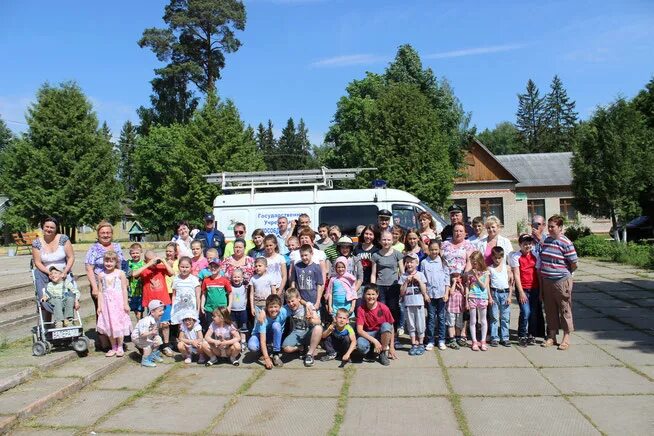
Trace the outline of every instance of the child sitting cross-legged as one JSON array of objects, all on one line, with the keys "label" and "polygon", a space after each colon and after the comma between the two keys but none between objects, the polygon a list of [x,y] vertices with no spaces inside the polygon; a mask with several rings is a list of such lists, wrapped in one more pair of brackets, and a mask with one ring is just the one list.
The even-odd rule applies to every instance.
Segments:
[{"label": "child sitting cross-legged", "polygon": [[240,343],[240,335],[238,330],[232,322],[227,307],[216,307],[213,312],[213,321],[209,327],[203,343],[203,351],[210,357],[206,364],[208,366],[216,364],[219,357],[229,358],[231,363],[235,366],[239,365],[241,348]]},{"label": "child sitting cross-legged", "polygon": [[300,295],[298,290],[294,288],[288,288],[285,293],[287,304],[281,309],[287,311],[292,323],[292,330],[282,343],[282,350],[287,353],[301,352],[308,347],[308,349],[304,357],[304,365],[307,367],[313,366],[316,349],[320,342],[322,335],[322,329],[319,316],[310,304],[300,299]]},{"label": "child sitting cross-legged", "polygon": [[322,334],[323,341],[322,345],[327,354],[320,359],[323,361],[327,361],[335,359],[340,355],[343,363],[347,363],[350,359],[352,353],[356,347],[356,338],[354,330],[349,324],[349,313],[347,309],[343,308],[339,308],[336,312],[335,319]]}]

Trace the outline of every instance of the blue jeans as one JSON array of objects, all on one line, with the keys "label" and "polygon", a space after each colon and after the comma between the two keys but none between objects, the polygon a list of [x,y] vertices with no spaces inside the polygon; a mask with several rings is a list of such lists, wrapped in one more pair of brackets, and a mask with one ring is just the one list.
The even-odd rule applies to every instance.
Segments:
[{"label": "blue jeans", "polygon": [[530,289],[526,288],[524,291],[528,299],[528,301],[523,304],[518,300],[520,311],[518,326],[518,336],[525,339],[528,335],[534,337],[545,337],[545,325],[542,304],[539,297],[540,289]]},{"label": "blue jeans", "polygon": [[443,298],[432,298],[430,302],[427,306],[427,325],[426,338],[428,343],[435,344],[436,324],[438,321],[438,342],[444,342],[446,334],[446,304],[443,300]]},{"label": "blue jeans", "polygon": [[[371,348],[371,343],[366,339],[362,337],[357,337],[357,348],[360,353],[365,356],[370,352]],[[391,332],[393,331],[393,326],[389,323],[383,323],[378,331],[369,331],[366,333],[380,341],[382,333]]]},{"label": "blue jeans", "polygon": [[[279,322],[273,322],[272,325],[268,325],[266,329],[266,344],[272,344],[273,353],[279,353],[281,350],[282,336],[283,330]],[[255,352],[261,349],[259,334],[252,334],[248,342],[248,349]]]},{"label": "blue jeans", "polygon": [[[508,289],[503,290],[495,288],[491,288],[491,292],[494,304],[490,307],[490,337],[491,341],[496,340],[509,341],[510,306],[509,295],[510,294]],[[499,335],[498,332],[498,326],[499,328]]]}]

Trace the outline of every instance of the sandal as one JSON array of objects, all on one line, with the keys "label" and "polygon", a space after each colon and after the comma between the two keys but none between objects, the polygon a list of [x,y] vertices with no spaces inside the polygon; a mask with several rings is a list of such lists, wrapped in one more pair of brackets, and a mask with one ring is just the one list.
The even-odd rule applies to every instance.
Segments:
[{"label": "sandal", "polygon": [[112,357],[116,355],[117,351],[114,349],[110,349],[112,350],[107,351],[105,355],[107,357]]},{"label": "sandal", "polygon": [[557,349],[563,351],[567,350],[569,347],[569,343],[565,343],[565,342],[559,345]]},{"label": "sandal", "polygon": [[549,338],[548,337],[541,345],[541,347],[550,347],[554,345],[555,343],[553,339]]},{"label": "sandal", "polygon": [[125,353],[124,352],[122,347],[121,347],[117,349],[116,353],[116,357],[121,358],[119,357],[123,357]]},{"label": "sandal", "polygon": [[488,349],[488,347],[485,341],[482,341],[480,347],[481,351],[487,351]]},{"label": "sandal", "polygon": [[478,351],[480,350],[479,346],[477,342],[473,342],[471,347],[472,351]]}]

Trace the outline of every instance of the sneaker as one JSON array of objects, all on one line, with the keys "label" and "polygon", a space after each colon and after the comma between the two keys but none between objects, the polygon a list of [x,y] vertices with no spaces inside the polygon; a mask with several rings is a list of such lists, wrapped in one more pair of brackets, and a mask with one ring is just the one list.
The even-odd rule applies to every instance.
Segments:
[{"label": "sneaker", "polygon": [[186,364],[190,364],[192,363],[192,359],[189,357],[188,357],[184,359],[184,363]]},{"label": "sneaker", "polygon": [[247,342],[243,341],[241,343],[241,352],[244,353],[248,353],[249,351],[248,347],[247,346]]},{"label": "sneaker", "polygon": [[364,361],[368,362],[369,363],[374,362],[376,361],[376,357],[374,353],[374,352],[371,351],[364,356]]},{"label": "sneaker", "polygon": [[198,364],[202,365],[206,364],[207,361],[205,357],[203,356],[202,356],[198,358]]},{"label": "sneaker", "polygon": [[459,346],[464,348],[469,346],[466,338],[458,338],[456,341]]},{"label": "sneaker", "polygon": [[153,351],[150,356],[151,356],[151,360],[152,360],[155,362],[160,363],[164,362],[163,358],[161,357],[159,349],[155,351]]},{"label": "sneaker", "polygon": [[460,347],[455,340],[451,340],[447,343],[447,347],[454,350],[459,350],[460,348]]},{"label": "sneaker", "polygon": [[445,344],[445,342],[441,342],[443,341],[439,342],[438,346],[439,350],[445,350],[447,348]]},{"label": "sneaker", "polygon": [[408,353],[411,357],[412,356],[416,355],[417,347],[416,345],[412,345]]},{"label": "sneaker", "polygon": [[325,362],[328,361],[334,360],[337,356],[337,353],[330,353],[332,354],[327,354],[321,357],[321,361]]},{"label": "sneaker", "polygon": [[499,341],[495,339],[494,339],[490,341],[490,346],[493,347],[498,347],[499,345]]},{"label": "sneaker", "polygon": [[394,342],[394,346],[396,350],[402,349],[403,348],[402,345],[398,339],[397,338]]},{"label": "sneaker", "polygon": [[520,337],[518,342],[521,347],[527,347],[528,343],[528,339],[523,337]]},{"label": "sneaker", "polygon": [[505,340],[507,341],[500,341],[500,345],[504,346],[505,347],[511,347],[511,344],[509,340]]},{"label": "sneaker", "polygon": [[272,357],[273,365],[277,367],[281,367],[283,366],[283,362],[281,358],[279,353],[276,353],[272,355]]},{"label": "sneaker", "polygon": [[310,354],[308,352],[304,358],[304,366],[306,367],[310,367],[314,365],[314,357]]},{"label": "sneaker", "polygon": [[121,358],[119,357],[123,357],[125,353],[121,345],[116,351],[116,357]]},{"label": "sneaker", "polygon": [[536,343],[536,339],[532,336],[531,336],[527,338],[527,345],[535,345]]},{"label": "sneaker", "polygon": [[405,334],[404,328],[400,327],[397,330],[397,336],[401,336]]},{"label": "sneaker", "polygon": [[241,356],[239,353],[239,355],[234,357],[230,357],[230,361],[233,366],[239,366],[240,364],[240,360]]},{"label": "sneaker", "polygon": [[434,343],[431,343],[431,342],[427,344],[425,348],[428,352],[429,351],[433,350],[434,346]]},{"label": "sneaker", "polygon": [[487,351],[488,349],[488,347],[485,341],[482,341],[480,347],[481,351]]},{"label": "sneaker", "polygon": [[379,358],[380,363],[384,366],[388,366],[390,365],[390,361],[388,355],[388,350],[385,350],[380,353]]},{"label": "sneaker", "polygon": [[174,354],[171,348],[167,346],[162,351],[165,356],[169,357],[173,357]]},{"label": "sneaker", "polygon": [[425,353],[425,349],[424,345],[418,345],[416,351],[414,355],[423,355]]},{"label": "sneaker", "polygon": [[116,355],[117,351],[115,349],[111,349],[104,355],[107,357],[114,357]]},{"label": "sneaker", "polygon": [[205,366],[212,366],[218,363],[218,358],[215,356],[213,356],[210,360],[205,363]]},{"label": "sneaker", "polygon": [[477,342],[473,342],[471,347],[472,351],[478,351],[480,350],[479,346]]},{"label": "sneaker", "polygon": [[157,366],[152,360],[147,357],[143,357],[141,361],[141,366],[148,367],[155,367]]}]

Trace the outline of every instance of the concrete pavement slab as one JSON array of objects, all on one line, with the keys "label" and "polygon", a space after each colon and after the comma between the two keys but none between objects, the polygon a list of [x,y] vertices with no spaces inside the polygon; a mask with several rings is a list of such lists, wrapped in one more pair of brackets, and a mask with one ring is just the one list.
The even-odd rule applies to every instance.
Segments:
[{"label": "concrete pavement slab", "polygon": [[77,354],[73,351],[66,350],[53,352],[44,356],[33,356],[31,350],[31,345],[24,347],[10,347],[4,350],[0,354],[0,367],[38,367],[43,370],[59,365],[70,360],[74,360],[78,358]]},{"label": "concrete pavement slab", "polygon": [[497,370],[493,368],[452,368],[448,370],[454,392],[464,395],[558,395],[557,390],[534,368],[514,368]]},{"label": "concrete pavement slab", "polygon": [[[188,433],[199,432],[205,429],[222,410],[230,397],[214,397],[191,395],[179,395],[173,398],[157,394],[150,394],[139,398],[127,407],[121,409],[114,413],[94,430],[118,430],[122,429],[134,432],[147,432]],[[155,419],[143,419],[145,413],[150,417]],[[205,404],[199,408],[198,404]]]},{"label": "concrete pavement slab", "polygon": [[[589,284],[589,286],[599,291],[612,291],[621,290],[630,291],[642,289],[634,284],[626,282],[616,282],[610,279],[606,281],[599,281],[597,277],[595,277],[595,280]],[[573,290],[574,293],[574,287]]]},{"label": "concrete pavement slab", "polygon": [[607,295],[608,294],[615,297],[626,299],[633,300],[645,299],[654,297],[654,292],[645,290],[637,290],[629,291],[620,290],[616,291],[607,291]]},{"label": "concrete pavement slab", "polygon": [[654,365],[650,365],[648,366],[636,366],[636,370],[637,369],[645,374],[650,377],[650,379],[654,380]]},{"label": "concrete pavement slab", "polygon": [[648,331],[650,334],[654,334],[654,314],[649,316],[643,317],[642,316],[636,317],[622,317],[620,320],[636,328]]},{"label": "concrete pavement slab", "polygon": [[575,332],[572,334],[588,340],[590,342],[602,345],[610,345],[624,347],[636,347],[650,345],[654,345],[654,336],[635,330],[580,330]]},{"label": "concrete pavement slab", "polygon": [[531,363],[519,352],[515,346],[509,347],[505,347],[489,348],[489,352],[474,352],[468,348],[457,350],[445,350],[441,352],[441,356],[446,367],[532,367]]},{"label": "concrete pavement slab", "polygon": [[80,380],[67,378],[45,378],[32,381],[0,394],[0,412],[7,414],[15,414],[28,412],[43,405],[55,399],[55,398],[50,399],[53,393],[57,393],[56,399],[60,398],[75,390],[81,384]]},{"label": "concrete pavement slab", "polygon": [[74,434],[74,430],[61,430],[53,429],[39,428],[19,427],[19,428],[12,430],[11,433],[12,436],[70,436]]},{"label": "concrete pavement slab", "polygon": [[78,359],[51,371],[49,375],[55,377],[84,377],[97,371],[101,371],[111,364],[126,363],[127,357],[117,358],[116,357],[108,358],[102,355],[95,354],[84,358]]},{"label": "concrete pavement slab", "polygon": [[276,399],[245,396],[240,398],[235,405],[231,407],[212,431],[213,434],[233,435],[238,434],[257,435],[282,434],[291,436],[322,435],[327,434],[334,422],[337,404],[337,398],[290,398]]},{"label": "concrete pavement slab", "polygon": [[433,434],[456,435],[461,434],[450,402],[445,398],[353,398],[348,401],[344,420],[339,433],[345,435],[362,435],[371,434],[383,436],[393,436],[407,434]]},{"label": "concrete pavement slab", "polygon": [[475,398],[465,397],[461,400],[463,410],[468,420],[469,427],[473,435],[494,436],[514,435],[563,436],[594,435],[600,434],[584,416],[562,397],[532,397],[510,398]]},{"label": "concrete pavement slab", "polygon": [[564,353],[553,348],[533,347],[526,347],[521,350],[528,359],[537,367],[573,367],[596,366],[623,366],[623,363],[608,354],[594,345],[586,344],[577,344],[573,343],[568,350]]},{"label": "concrete pavement slab", "polygon": [[653,310],[648,308],[634,307],[630,308],[624,307],[598,307],[597,310],[607,315],[615,317],[619,319],[626,317],[632,317],[636,316],[641,317],[648,317],[653,315]]},{"label": "concrete pavement slab", "polygon": [[545,368],[541,370],[543,375],[565,394],[571,395],[580,394],[633,394],[654,393],[654,383],[624,367],[596,367],[594,368]]},{"label": "concrete pavement slab", "polygon": [[591,308],[599,310],[601,308],[637,308],[638,306],[630,302],[615,298],[607,296],[605,298],[584,300],[581,300],[583,304]]},{"label": "concrete pavement slab", "polygon": [[361,397],[370,396],[393,397],[443,395],[449,394],[441,370],[434,368],[416,368],[408,372],[403,368],[388,368],[382,373],[376,370],[361,368],[354,374],[349,391],[350,397]]},{"label": "concrete pavement slab", "polygon": [[3,392],[16,386],[28,380],[35,372],[35,368],[31,367],[3,368],[0,367],[0,392]]},{"label": "concrete pavement slab", "polygon": [[571,401],[598,426],[601,431],[608,435],[642,435],[654,428],[654,396],[598,396],[570,397]]},{"label": "concrete pavement slab", "polygon": [[[628,283],[633,287],[637,288],[638,289],[642,289],[652,291],[654,291],[654,277],[648,279],[641,278],[629,280],[625,282]],[[646,275],[652,275],[651,271]]]},{"label": "concrete pavement slab", "polygon": [[[434,353],[439,351],[426,352],[420,356],[409,356],[408,353],[410,347],[406,347],[396,352],[398,359],[391,360],[390,367],[399,368],[438,368],[439,366],[437,358]],[[358,368],[386,369],[386,367],[380,364],[378,360],[374,362],[363,362],[355,365]]]},{"label": "concrete pavement slab", "polygon": [[576,331],[584,330],[588,331],[603,330],[633,330],[633,328],[627,325],[613,320],[608,318],[586,318],[578,319],[576,315],[576,311],[573,311],[574,321],[574,326]]},{"label": "concrete pavement slab", "polygon": [[276,368],[267,372],[251,386],[247,393],[255,395],[274,396],[282,395],[287,396],[300,396],[337,397],[340,393],[344,378],[343,370],[322,370],[313,368],[309,369],[290,369]]},{"label": "concrete pavement slab", "polygon": [[[590,318],[600,318],[607,316],[598,311],[582,305],[578,303],[573,305],[574,320]],[[519,318],[515,318],[516,320]]]},{"label": "concrete pavement slab", "polygon": [[178,394],[230,395],[237,391],[240,386],[254,373],[254,369],[237,368],[227,367],[211,367],[211,368],[195,366],[180,368],[167,376],[165,382],[157,386],[155,390],[161,394],[174,396]]},{"label": "concrete pavement slab", "polygon": [[35,422],[42,425],[59,426],[85,427],[93,424],[100,418],[109,412],[134,393],[127,391],[114,391],[110,392],[97,390],[89,390],[87,389],[72,397],[56,404],[37,416]]},{"label": "concrete pavement slab", "polygon": [[600,345],[600,347],[613,356],[625,363],[631,365],[654,365],[654,346],[631,347],[627,346],[604,345]]},{"label": "concrete pavement slab", "polygon": [[98,389],[125,390],[139,390],[144,388],[160,376],[172,370],[174,367],[167,365],[159,365],[154,368],[143,368],[138,364],[134,362],[128,362],[127,364],[95,383],[93,386]]},{"label": "concrete pavement slab", "polygon": [[654,298],[643,298],[641,299],[632,299],[631,301],[639,306],[649,308],[654,308]]}]

